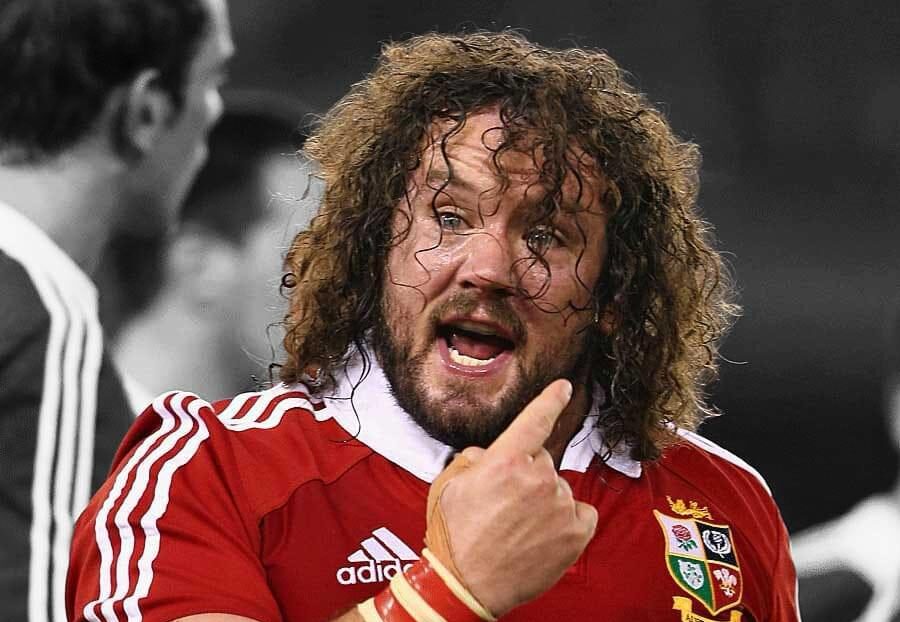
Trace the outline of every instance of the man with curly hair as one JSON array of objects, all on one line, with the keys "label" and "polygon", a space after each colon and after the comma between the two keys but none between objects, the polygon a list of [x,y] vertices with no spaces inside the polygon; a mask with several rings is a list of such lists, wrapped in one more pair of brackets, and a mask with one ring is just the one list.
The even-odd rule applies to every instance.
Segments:
[{"label": "man with curly hair", "polygon": [[160,396],[139,420],[120,450],[115,471],[81,519],[74,542],[68,609],[74,620],[110,620],[119,615],[156,622],[392,621],[569,620],[797,621],[794,572],[784,526],[767,486],[750,466],[692,432],[708,412],[702,387],[716,372],[717,342],[736,314],[722,262],[696,209],[698,149],[676,138],[661,114],[626,82],[619,67],[603,52],[547,49],[509,32],[422,36],[385,47],[377,68],[327,113],[304,147],[325,182],[321,207],[309,229],[294,238],[282,283],[290,298],[280,385],[213,405],[179,391]]}]

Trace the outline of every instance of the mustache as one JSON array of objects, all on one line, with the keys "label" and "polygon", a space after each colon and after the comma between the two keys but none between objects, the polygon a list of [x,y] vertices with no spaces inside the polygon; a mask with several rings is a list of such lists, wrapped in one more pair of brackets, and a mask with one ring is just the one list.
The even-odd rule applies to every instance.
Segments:
[{"label": "mustache", "polygon": [[527,339],[527,334],[524,324],[508,300],[504,298],[486,298],[482,295],[460,292],[455,294],[437,306],[430,315],[429,320],[433,339],[436,335],[437,327],[444,318],[453,315],[471,315],[476,311],[480,311],[489,318],[509,332],[514,337],[516,345],[523,345]]}]

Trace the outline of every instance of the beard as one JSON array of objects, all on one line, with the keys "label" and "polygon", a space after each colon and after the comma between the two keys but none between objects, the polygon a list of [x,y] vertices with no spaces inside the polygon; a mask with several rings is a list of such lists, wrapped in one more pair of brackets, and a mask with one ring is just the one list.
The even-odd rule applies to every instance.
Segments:
[{"label": "beard", "polygon": [[413,353],[412,318],[399,313],[388,301],[383,302],[380,316],[372,334],[372,347],[386,377],[395,400],[427,434],[458,451],[471,446],[486,448],[498,437],[530,402],[553,380],[566,377],[575,386],[588,380],[598,332],[591,327],[575,332],[567,342],[558,342],[536,353],[530,365],[517,356],[512,363],[516,365],[515,382],[498,395],[493,403],[486,403],[473,394],[476,386],[471,380],[451,377],[446,379],[439,399],[428,392],[429,379],[425,369],[425,363],[437,335],[438,320],[451,311],[466,313],[478,307],[487,309],[491,316],[510,328],[516,336],[516,349],[524,349],[528,333],[506,299],[475,300],[466,295],[457,295],[435,309],[429,321],[428,347],[421,353]]}]

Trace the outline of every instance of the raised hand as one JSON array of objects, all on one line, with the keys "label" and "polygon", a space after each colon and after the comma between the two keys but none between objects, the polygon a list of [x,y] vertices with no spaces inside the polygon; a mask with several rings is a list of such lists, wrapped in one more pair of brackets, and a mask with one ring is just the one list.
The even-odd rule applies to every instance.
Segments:
[{"label": "raised hand", "polygon": [[576,560],[592,537],[596,528],[597,514],[593,506],[575,500],[566,481],[558,475],[552,458],[544,446],[571,397],[572,387],[567,380],[557,380],[551,384],[527,406],[488,449],[468,448],[434,481],[429,495],[427,543],[430,550],[456,574],[483,606],[498,616],[544,592],[557,582],[568,567]]}]

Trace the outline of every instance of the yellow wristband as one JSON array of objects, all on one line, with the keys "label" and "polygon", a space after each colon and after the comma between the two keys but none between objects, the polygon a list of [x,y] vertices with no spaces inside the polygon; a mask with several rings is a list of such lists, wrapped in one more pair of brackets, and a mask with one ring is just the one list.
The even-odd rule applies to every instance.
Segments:
[{"label": "yellow wristband", "polygon": [[358,612],[365,622],[383,622],[374,605],[374,597],[359,604],[357,607]]}]

